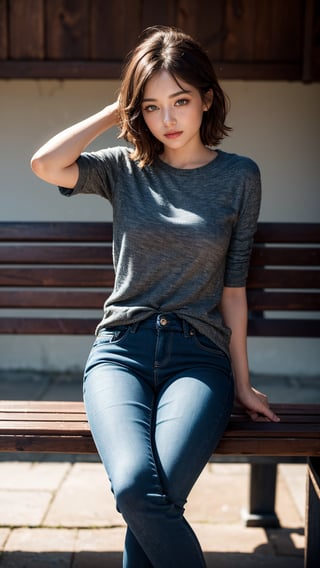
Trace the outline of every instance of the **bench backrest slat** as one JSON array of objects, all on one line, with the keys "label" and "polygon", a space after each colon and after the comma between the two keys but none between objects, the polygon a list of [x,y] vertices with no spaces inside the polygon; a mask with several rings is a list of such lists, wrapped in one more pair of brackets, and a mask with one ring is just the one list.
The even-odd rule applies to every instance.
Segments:
[{"label": "bench backrest slat", "polygon": [[111,242],[112,238],[112,223],[96,222],[62,222],[0,222],[0,242],[19,242],[23,243],[28,242],[64,242],[68,243],[85,242]]},{"label": "bench backrest slat", "polygon": [[40,267],[29,269],[31,268],[2,268],[0,275],[0,286],[18,286],[35,287],[39,286],[52,287],[76,287],[80,288],[87,287],[112,287],[114,279],[114,273],[112,267],[100,268],[64,268]]},{"label": "bench backrest slat", "polygon": [[[62,333],[81,334],[92,333],[99,318],[96,309],[101,314],[103,303],[110,293],[114,282],[114,272],[112,262],[112,223],[92,222],[0,222],[0,306],[2,313],[0,319],[0,333]],[[259,223],[250,264],[247,291],[250,314],[249,323],[249,335],[265,336],[320,337],[319,318],[316,313],[320,308],[320,223]],[[273,312],[282,312],[276,317]],[[66,310],[62,315],[58,310]],[[68,310],[73,310],[72,318]]]},{"label": "bench backrest slat", "polygon": [[105,287],[102,291],[92,290],[87,291],[81,290],[50,290],[31,290],[27,289],[19,290],[7,290],[0,292],[0,308],[21,308],[28,309],[31,305],[35,308],[68,309],[83,309],[84,305],[86,309],[100,309],[108,295],[108,291]]},{"label": "bench backrest slat", "polygon": [[0,246],[0,263],[9,265],[20,264],[34,265],[43,264],[63,264],[72,265],[82,264],[92,265],[90,264],[99,265],[112,264],[112,250],[111,246],[100,246],[90,243],[85,246],[81,245],[51,245],[43,244],[40,246],[28,244],[26,245],[17,244]]}]

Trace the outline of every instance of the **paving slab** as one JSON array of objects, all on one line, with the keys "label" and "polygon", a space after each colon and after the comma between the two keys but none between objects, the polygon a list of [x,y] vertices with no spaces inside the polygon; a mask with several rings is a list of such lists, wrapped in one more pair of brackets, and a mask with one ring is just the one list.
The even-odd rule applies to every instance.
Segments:
[{"label": "paving slab", "polygon": [[75,549],[76,552],[72,568],[99,568],[103,566],[110,568],[121,568],[122,564],[122,553],[124,545],[125,531],[124,527],[115,528],[90,530],[80,529],[78,532]]},{"label": "paving slab", "polygon": [[122,518],[116,510],[108,479],[103,467],[101,463],[75,463],[55,496],[44,520],[46,526],[82,527],[117,526],[125,524]]},{"label": "paving slab", "polygon": [[56,463],[53,468],[51,463],[28,462],[2,462],[0,469],[0,486],[2,490],[13,490],[17,491],[24,490],[39,490],[56,491],[60,486],[62,481],[73,465],[67,462]]},{"label": "paving slab", "polygon": [[16,491],[0,490],[0,525],[5,526],[40,526],[52,499],[52,493],[48,491],[40,491],[36,490],[32,491]]},{"label": "paving slab", "polygon": [[290,494],[291,498],[297,509],[302,520],[304,521],[305,516],[306,494],[306,486],[307,464],[279,464],[278,469],[279,478],[284,480]]},{"label": "paving slab", "polygon": [[205,521],[211,523],[224,524],[229,522],[233,523],[241,521],[241,510],[246,505],[248,497],[248,476],[249,468],[248,464],[213,464],[208,464],[198,479],[189,496],[186,506],[186,516],[190,522],[201,522]]},{"label": "paving slab", "polygon": [[63,529],[57,530],[37,528],[36,529],[24,528],[20,528],[12,531],[4,549],[0,564],[1,568],[31,568],[35,567],[44,568],[51,568],[56,567],[67,568],[71,567],[73,553],[76,536],[76,530],[69,530]]}]

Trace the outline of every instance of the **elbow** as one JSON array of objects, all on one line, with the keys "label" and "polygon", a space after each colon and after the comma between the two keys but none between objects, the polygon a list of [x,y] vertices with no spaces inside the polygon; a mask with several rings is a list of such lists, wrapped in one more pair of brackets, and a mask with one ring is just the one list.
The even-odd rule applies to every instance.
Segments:
[{"label": "elbow", "polygon": [[41,178],[43,178],[45,174],[46,169],[45,165],[45,161],[43,158],[39,157],[38,158],[36,154],[31,158],[30,165],[32,170],[34,174]]},{"label": "elbow", "polygon": [[30,162],[31,169],[35,175],[44,181],[50,183],[55,183],[55,172],[49,162],[45,157],[35,154],[31,159]]}]

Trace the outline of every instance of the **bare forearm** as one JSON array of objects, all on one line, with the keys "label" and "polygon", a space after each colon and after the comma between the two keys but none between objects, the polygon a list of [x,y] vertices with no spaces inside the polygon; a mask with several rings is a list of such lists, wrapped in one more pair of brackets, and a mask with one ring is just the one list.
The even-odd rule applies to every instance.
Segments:
[{"label": "bare forearm", "polygon": [[93,140],[105,131],[117,124],[118,118],[117,111],[118,105],[115,103],[106,107],[97,113],[74,125],[64,130],[56,135],[40,148],[34,155],[31,160],[31,167],[35,174],[47,182],[68,187],[74,187],[78,176],[78,169],[75,162],[81,153],[88,145]]},{"label": "bare forearm", "polygon": [[247,350],[247,319],[248,315],[245,289],[225,289],[223,295],[221,305],[221,309],[225,323],[231,329],[230,352],[232,363],[236,389],[237,392],[243,388],[247,388],[250,383]]},{"label": "bare forearm", "polygon": [[251,386],[250,381],[247,351],[247,305],[245,288],[225,288],[223,292],[221,304],[221,309],[224,320],[226,324],[231,330],[230,352],[235,382],[235,389],[237,401],[242,404],[253,420],[267,420],[278,421],[279,419],[270,408],[268,402],[267,396],[258,391]]}]

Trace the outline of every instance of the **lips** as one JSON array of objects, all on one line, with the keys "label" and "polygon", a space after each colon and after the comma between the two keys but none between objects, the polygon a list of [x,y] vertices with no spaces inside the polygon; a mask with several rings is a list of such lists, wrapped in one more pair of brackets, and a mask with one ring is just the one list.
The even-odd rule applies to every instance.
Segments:
[{"label": "lips", "polygon": [[168,139],[174,139],[179,137],[182,133],[182,131],[175,131],[173,132],[169,132],[165,133],[165,137]]}]

